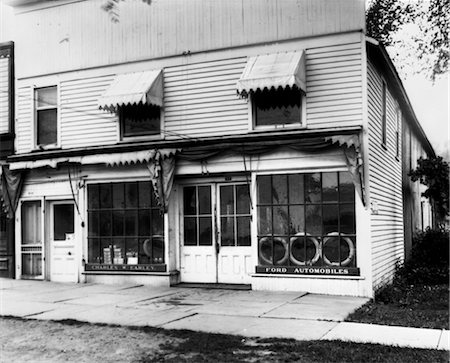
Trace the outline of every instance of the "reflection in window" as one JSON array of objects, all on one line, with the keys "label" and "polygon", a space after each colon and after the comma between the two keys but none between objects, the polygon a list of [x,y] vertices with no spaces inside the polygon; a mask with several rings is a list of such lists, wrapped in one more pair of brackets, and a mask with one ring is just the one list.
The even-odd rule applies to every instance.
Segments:
[{"label": "reflection in window", "polygon": [[126,183],[114,183],[92,184],[88,185],[88,262],[96,264],[164,264],[164,219],[162,207],[158,206],[154,197],[152,186],[150,182],[130,182]]},{"label": "reflection in window", "polygon": [[258,234],[259,264],[267,265],[303,266],[303,265],[356,267],[356,241],[354,188],[349,172],[331,172],[329,173],[295,174],[285,175],[261,176],[257,177],[258,198],[257,210],[258,214]]}]

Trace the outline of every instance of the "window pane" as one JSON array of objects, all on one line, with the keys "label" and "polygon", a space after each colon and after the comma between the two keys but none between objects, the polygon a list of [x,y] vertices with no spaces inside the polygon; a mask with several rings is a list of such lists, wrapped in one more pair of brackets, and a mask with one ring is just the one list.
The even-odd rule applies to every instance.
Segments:
[{"label": "window pane", "polygon": [[332,202],[337,203],[338,201],[338,184],[337,173],[323,173],[322,176],[322,190],[323,202]]},{"label": "window pane", "polygon": [[130,105],[121,107],[120,112],[123,133],[123,137],[134,136],[152,135],[160,133],[160,107],[152,105],[142,104],[137,105]]},{"label": "window pane", "polygon": [[288,239],[285,237],[279,238],[281,237],[275,237],[273,240],[273,248],[274,260],[274,264],[281,265],[287,265],[288,263],[288,259],[289,255],[288,250]]},{"label": "window pane", "polygon": [[236,195],[237,213],[240,214],[249,214],[250,212],[250,205],[249,186],[247,185],[237,185],[236,188]]},{"label": "window pane", "polygon": [[339,173],[340,184],[339,182],[340,194],[340,201],[343,202],[349,202],[354,201],[354,186],[350,173],[346,172],[341,172],[342,173]]},{"label": "window pane", "polygon": [[164,235],[164,219],[163,215],[159,209],[153,209],[151,213],[152,220],[151,221],[151,233],[153,236],[158,235]]},{"label": "window pane", "polygon": [[249,246],[251,245],[250,224],[250,217],[237,217],[237,245],[240,246]]},{"label": "window pane", "polygon": [[199,245],[212,245],[212,218],[210,217],[200,217],[199,220]]},{"label": "window pane", "polygon": [[111,236],[112,230],[111,216],[111,212],[109,211],[102,211],[99,213],[100,219],[100,236]]},{"label": "window pane", "polygon": [[339,214],[338,205],[324,205],[323,210],[323,233],[326,234],[333,232],[338,232],[338,220]]},{"label": "window pane", "polygon": [[46,145],[57,144],[57,109],[51,109],[49,110],[37,110],[37,145]]},{"label": "window pane", "polygon": [[113,217],[113,224],[112,226],[113,230],[112,234],[115,236],[123,236],[124,234],[124,211],[122,210],[116,210],[118,211],[113,211],[112,215]]},{"label": "window pane", "polygon": [[152,242],[152,263],[164,263],[164,238],[160,237],[155,238],[154,236],[151,240]]},{"label": "window pane", "polygon": [[304,232],[305,230],[304,206],[300,205],[302,206],[293,206],[289,207],[290,219],[290,233],[295,235],[295,234]]},{"label": "window pane", "polygon": [[113,246],[113,250],[112,248],[113,254],[113,264],[124,264],[125,262],[125,240],[122,238],[116,238],[112,240]]},{"label": "window pane", "polygon": [[74,234],[74,204],[57,204],[53,206],[54,210],[54,240],[66,240],[66,234]]},{"label": "window pane", "polygon": [[199,211],[199,214],[211,214],[211,187],[209,186],[200,186],[202,187],[198,187]]},{"label": "window pane", "polygon": [[234,229],[234,217],[222,217],[221,220],[221,245],[224,246],[233,246],[235,245],[234,234],[235,236]]},{"label": "window pane", "polygon": [[101,184],[99,185],[100,193],[100,208],[104,209],[105,208],[111,208],[112,205],[111,200],[111,184]]},{"label": "window pane", "polygon": [[139,208],[150,208],[151,206],[151,196],[152,190],[150,182],[140,182],[138,183],[139,193]]},{"label": "window pane", "polygon": [[356,233],[355,228],[355,219],[354,204],[342,204],[340,207],[340,219],[341,233],[351,234],[355,234]]},{"label": "window pane", "polygon": [[293,265],[304,265],[305,259],[305,238],[302,236],[298,236],[291,238],[290,244],[291,252],[291,261]]},{"label": "window pane", "polygon": [[99,212],[89,212],[88,227],[88,233],[89,237],[94,237],[99,236]]},{"label": "window pane", "polygon": [[339,266],[340,264],[340,259],[339,250],[340,240],[339,236],[330,236],[332,237],[327,237],[323,239],[323,258],[326,265],[332,265]]},{"label": "window pane", "polygon": [[126,260],[127,264],[137,264],[138,262],[138,239],[136,238],[127,238],[125,244],[126,242]]},{"label": "window pane", "polygon": [[24,202],[22,205],[21,217],[22,219],[22,244],[41,244],[41,203],[38,201],[31,201],[29,202]]},{"label": "window pane", "polygon": [[287,176],[285,175],[274,175],[272,178],[272,188],[273,204],[286,204],[288,203],[287,192]]},{"label": "window pane", "polygon": [[137,208],[138,206],[138,194],[137,183],[126,183],[125,186],[125,202],[126,208]]},{"label": "window pane", "polygon": [[258,204],[271,204],[272,202],[271,185],[271,177],[269,176],[259,176],[257,180],[258,188]]},{"label": "window pane", "polygon": [[279,235],[286,235],[288,234],[289,224],[288,207],[284,206],[276,206],[278,207],[273,207],[273,226],[274,230],[273,233]]},{"label": "window pane", "polygon": [[141,264],[148,264],[152,263],[153,256],[152,245],[152,239],[150,238],[141,238],[143,239],[139,239],[139,258],[138,263]]},{"label": "window pane", "polygon": [[234,214],[234,187],[232,186],[221,186],[220,189],[220,214],[223,215],[230,215]]},{"label": "window pane", "polygon": [[312,235],[321,235],[322,233],[322,219],[321,212],[322,206],[320,205],[307,205],[306,208],[306,232]]},{"label": "window pane", "polygon": [[195,217],[185,217],[184,220],[184,245],[197,245],[197,218]]},{"label": "window pane", "polygon": [[139,210],[139,236],[150,236],[150,210],[146,209],[147,210]]},{"label": "window pane", "polygon": [[259,264],[262,265],[272,265],[273,263],[273,248],[272,238],[270,237],[264,237],[259,239],[258,244],[258,250]]},{"label": "window pane", "polygon": [[184,214],[187,215],[196,215],[196,187],[185,187],[183,191],[184,195]]},{"label": "window pane", "polygon": [[306,174],[304,175],[305,187],[305,199],[306,203],[320,203],[321,201],[321,190],[320,173],[317,173],[313,174]]},{"label": "window pane", "polygon": [[294,204],[300,204],[304,203],[304,192],[303,175],[297,174],[293,174],[295,175],[289,175],[289,203]]},{"label": "window pane", "polygon": [[125,211],[125,236],[137,236],[138,234],[138,230],[137,226],[138,218],[137,211],[133,210],[129,211]]},{"label": "window pane", "polygon": [[88,185],[88,209],[95,209],[99,208],[99,185],[97,184],[95,185]]},{"label": "window pane", "polygon": [[344,266],[351,267],[355,267],[356,265],[356,248],[355,237],[341,237],[340,253],[340,257],[341,265]]},{"label": "window pane", "polygon": [[112,185],[113,193],[113,208],[119,209],[123,209],[125,207],[124,194],[124,184],[122,183],[116,183]]},{"label": "window pane", "polygon": [[100,248],[100,240],[96,238],[89,238],[88,241],[88,262],[91,263],[100,263],[101,259]]},{"label": "window pane", "polygon": [[101,259],[100,263],[108,264],[112,264],[113,261],[111,240],[109,239],[101,239],[100,245],[101,253]]},{"label": "window pane", "polygon": [[49,87],[36,89],[37,107],[46,107],[57,106],[57,89],[54,85],[53,87]]},{"label": "window pane", "polygon": [[272,211],[271,207],[266,207],[262,206],[264,207],[258,207],[258,234],[260,235],[264,235],[271,234],[272,232]]},{"label": "window pane", "polygon": [[297,89],[279,89],[275,90],[256,92],[253,97],[256,124],[257,126],[270,125],[276,125],[300,123],[301,106],[300,102],[301,98],[301,92]]}]

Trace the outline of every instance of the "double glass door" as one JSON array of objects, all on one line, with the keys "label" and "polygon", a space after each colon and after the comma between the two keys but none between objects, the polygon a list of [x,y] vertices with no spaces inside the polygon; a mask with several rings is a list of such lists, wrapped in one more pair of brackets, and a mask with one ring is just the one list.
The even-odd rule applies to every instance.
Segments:
[{"label": "double glass door", "polygon": [[249,188],[246,183],[235,183],[231,184],[207,184],[184,186],[183,191],[182,222],[181,231],[181,277],[184,282],[224,283],[250,283],[251,265],[251,235],[250,231],[251,215]]}]

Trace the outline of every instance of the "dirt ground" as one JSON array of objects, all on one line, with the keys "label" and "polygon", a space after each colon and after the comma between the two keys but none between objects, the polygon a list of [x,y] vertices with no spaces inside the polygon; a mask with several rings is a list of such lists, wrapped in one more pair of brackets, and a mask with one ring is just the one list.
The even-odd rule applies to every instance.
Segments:
[{"label": "dirt ground", "polygon": [[71,321],[58,322],[0,317],[0,363],[45,362],[99,362],[103,363],[114,362],[241,362],[309,362],[319,363],[328,362],[447,362],[449,357],[448,352],[429,350],[398,348],[379,345],[321,341],[298,341],[287,339],[252,339],[236,336],[185,331],[167,330],[148,327],[132,328],[82,323]]}]

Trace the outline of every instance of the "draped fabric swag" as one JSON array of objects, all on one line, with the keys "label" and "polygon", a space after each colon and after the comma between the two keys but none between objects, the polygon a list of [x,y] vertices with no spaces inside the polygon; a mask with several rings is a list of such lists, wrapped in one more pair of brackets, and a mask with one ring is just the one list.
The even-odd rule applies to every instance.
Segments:
[{"label": "draped fabric swag", "polygon": [[6,214],[8,219],[14,218],[14,215],[17,208],[19,198],[21,193],[23,182],[22,173],[20,172],[10,170],[8,165],[0,165],[0,178],[1,176],[0,189],[1,207]]}]

